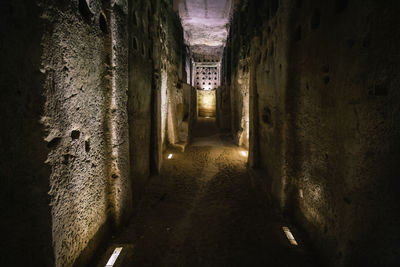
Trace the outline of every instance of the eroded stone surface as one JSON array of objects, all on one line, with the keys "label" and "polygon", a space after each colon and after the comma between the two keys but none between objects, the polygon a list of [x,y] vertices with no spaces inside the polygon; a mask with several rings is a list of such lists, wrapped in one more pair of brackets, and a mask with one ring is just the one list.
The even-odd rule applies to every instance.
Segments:
[{"label": "eroded stone surface", "polygon": [[[243,117],[239,115],[242,109],[241,102],[249,101],[249,112],[250,130],[249,141],[250,165],[261,169],[264,176],[263,182],[272,188],[272,192],[280,207],[298,221],[307,230],[329,266],[371,265],[382,266],[396,266],[400,253],[396,241],[400,232],[393,227],[400,221],[398,213],[400,201],[397,194],[399,167],[395,162],[399,159],[399,128],[400,118],[397,111],[399,107],[399,68],[397,52],[400,37],[394,25],[399,25],[397,1],[379,2],[373,1],[335,1],[323,3],[319,1],[266,1],[262,3],[250,2],[242,4],[235,14],[231,27],[232,31],[227,44],[225,61],[227,80],[231,95],[233,132],[239,140]],[[246,93],[250,93],[250,99],[246,100]]]},{"label": "eroded stone surface", "polygon": [[213,1],[203,0],[186,0],[184,1],[180,1],[179,6],[179,12],[185,33],[185,39],[194,53],[201,54],[216,54],[221,55],[228,34],[230,17],[232,8],[232,0],[217,0]]}]

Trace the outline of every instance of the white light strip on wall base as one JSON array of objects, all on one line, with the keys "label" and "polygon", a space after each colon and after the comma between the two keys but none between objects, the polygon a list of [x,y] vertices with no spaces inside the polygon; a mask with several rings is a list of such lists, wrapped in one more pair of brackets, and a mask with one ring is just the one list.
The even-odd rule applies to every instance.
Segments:
[{"label": "white light strip on wall base", "polygon": [[113,252],[107,263],[105,267],[113,267],[113,266],[115,263],[122,250],[122,247],[117,247]]},{"label": "white light strip on wall base", "polygon": [[295,239],[289,228],[284,226],[285,227],[282,227],[283,230],[287,238],[291,244],[297,246],[298,244]]},{"label": "white light strip on wall base", "polygon": [[240,154],[244,157],[248,156],[247,155],[247,152],[245,151],[241,151]]},{"label": "white light strip on wall base", "polygon": [[174,154],[169,154],[168,157],[168,159],[172,159],[173,155]]}]

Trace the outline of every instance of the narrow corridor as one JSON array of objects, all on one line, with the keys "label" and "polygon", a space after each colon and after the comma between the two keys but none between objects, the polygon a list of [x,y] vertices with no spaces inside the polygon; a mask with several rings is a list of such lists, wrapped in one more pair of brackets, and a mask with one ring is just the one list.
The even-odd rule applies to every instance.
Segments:
[{"label": "narrow corridor", "polygon": [[246,168],[247,156],[242,149],[234,145],[229,134],[218,132],[213,118],[199,118],[192,144],[183,152],[176,150],[168,150],[164,157],[172,154],[172,158],[165,163],[160,175],[151,177],[145,193],[128,227],[112,240],[108,252],[99,266],[105,266],[105,261],[117,245],[129,250],[131,245],[131,253],[121,255],[122,266],[315,266],[315,260],[300,241],[298,247],[290,244],[281,228],[288,225],[278,213],[273,211],[267,198],[256,188],[252,185],[252,180]]},{"label": "narrow corridor", "polygon": [[0,2],[0,51],[3,57],[0,67],[0,126],[1,228],[6,233],[2,235],[0,266],[80,267],[103,266],[118,255],[116,262],[107,266],[201,267],[218,266],[296,266],[318,267],[399,266],[400,258],[400,89],[400,0],[390,0],[77,0],[59,1],[37,0],[15,0]]}]

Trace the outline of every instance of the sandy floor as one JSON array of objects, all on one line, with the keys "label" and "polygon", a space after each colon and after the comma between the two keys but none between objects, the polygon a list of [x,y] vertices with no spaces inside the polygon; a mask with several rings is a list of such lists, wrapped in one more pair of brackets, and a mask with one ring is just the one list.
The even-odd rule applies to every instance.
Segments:
[{"label": "sandy floor", "polygon": [[[193,142],[184,152],[168,151],[165,156],[166,160],[160,175],[152,177],[138,208],[130,223],[122,233],[113,239],[110,248],[116,244],[130,244],[131,253],[123,255],[121,266],[318,266],[300,240],[298,248],[290,245],[283,232],[281,227],[287,224],[271,209],[267,197],[252,186],[246,167],[246,157],[241,154],[242,149],[235,146],[231,143],[228,135],[218,133],[212,119],[200,121],[197,125]],[[171,160],[166,159],[169,153],[174,154]]]}]

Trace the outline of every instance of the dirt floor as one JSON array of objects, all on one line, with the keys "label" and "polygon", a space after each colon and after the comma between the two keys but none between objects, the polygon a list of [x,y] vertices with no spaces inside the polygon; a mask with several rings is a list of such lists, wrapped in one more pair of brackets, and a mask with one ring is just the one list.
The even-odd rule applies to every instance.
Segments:
[{"label": "dirt floor", "polygon": [[[212,118],[201,120],[197,123],[192,144],[184,152],[169,150],[165,155],[165,162],[160,175],[151,178],[144,195],[129,225],[110,242],[107,258],[118,244],[125,248],[125,254],[121,254],[117,266],[317,266],[312,255],[299,239],[299,246],[290,245],[282,230],[282,226],[289,226],[278,213],[273,211],[267,197],[253,186],[246,166],[247,156],[242,154],[245,150],[234,145],[228,134],[219,133]],[[173,159],[166,159],[170,153]]]}]

